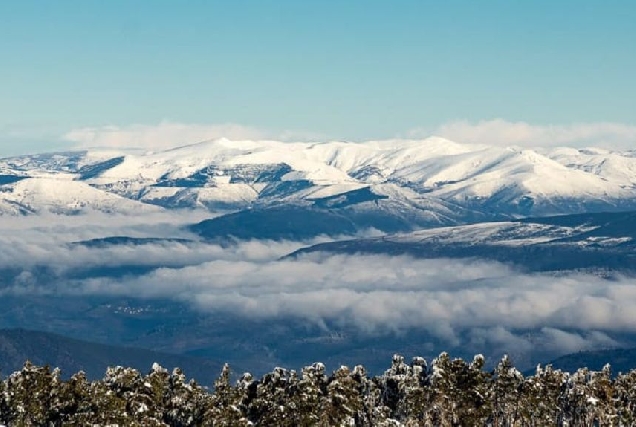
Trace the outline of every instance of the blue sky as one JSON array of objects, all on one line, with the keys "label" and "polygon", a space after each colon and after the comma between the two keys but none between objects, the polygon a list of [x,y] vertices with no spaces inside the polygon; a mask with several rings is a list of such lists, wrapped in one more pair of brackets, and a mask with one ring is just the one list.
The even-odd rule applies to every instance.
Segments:
[{"label": "blue sky", "polygon": [[522,123],[538,127],[609,123],[625,126],[629,138],[636,122],[636,53],[636,2],[630,0],[438,1],[312,0],[146,1],[24,0],[0,2],[0,155],[56,149],[78,143],[74,130],[89,128],[98,132],[104,125],[121,130],[168,123],[206,125],[234,124],[256,129],[268,137],[364,139],[423,134],[458,121],[471,126],[496,119],[506,124]]}]

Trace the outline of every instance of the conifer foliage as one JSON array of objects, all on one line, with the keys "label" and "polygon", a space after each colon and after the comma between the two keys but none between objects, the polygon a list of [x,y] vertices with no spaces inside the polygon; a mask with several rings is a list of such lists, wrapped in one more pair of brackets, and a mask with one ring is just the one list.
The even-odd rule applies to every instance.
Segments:
[{"label": "conifer foliage", "polygon": [[229,365],[225,365],[212,390],[201,386],[177,368],[170,373],[156,363],[146,376],[131,368],[110,367],[100,381],[89,381],[81,371],[65,381],[61,379],[59,370],[25,364],[23,368],[0,381],[0,425],[9,427],[87,425],[132,426],[429,426],[451,427],[470,426],[512,427],[567,426],[627,426],[636,424],[636,371],[613,376],[609,365],[598,372],[581,369],[572,374],[546,367],[538,367],[535,375],[524,377],[506,356],[491,370],[486,370],[484,357],[478,355],[469,363],[442,353],[429,364],[418,356],[408,363],[399,355],[394,355],[390,368],[381,376],[369,377],[362,366],[339,368],[329,375],[321,362],[306,367],[299,373],[278,367],[258,380],[248,373],[233,381]]}]

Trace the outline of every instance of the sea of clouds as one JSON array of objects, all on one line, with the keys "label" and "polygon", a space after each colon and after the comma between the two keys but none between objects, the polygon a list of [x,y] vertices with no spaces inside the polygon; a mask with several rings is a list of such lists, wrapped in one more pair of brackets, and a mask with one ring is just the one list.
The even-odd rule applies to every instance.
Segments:
[{"label": "sea of clouds", "polygon": [[[0,295],[112,296],[145,299],[168,299],[185,303],[194,310],[205,313],[227,312],[239,317],[277,321],[292,318],[307,321],[326,329],[335,325],[367,335],[401,334],[409,330],[423,330],[452,347],[461,346],[478,349],[488,346],[519,351],[530,351],[538,346],[544,351],[556,354],[622,345],[621,337],[636,333],[636,278],[625,277],[609,280],[588,274],[524,274],[509,266],[489,261],[442,259],[424,260],[401,256],[310,254],[296,259],[281,258],[291,252],[321,239],[309,242],[248,241],[229,246],[209,244],[188,233],[183,226],[201,218],[196,213],[174,212],[137,219],[100,215],[73,217],[47,216],[3,219],[0,229],[0,270],[7,272],[0,279]],[[165,241],[150,244],[89,247],[72,243],[97,238],[122,235],[136,237],[157,237],[190,239],[186,242]],[[94,267],[141,265],[152,267],[144,273],[112,277],[87,273],[84,277],[72,273]],[[45,266],[51,275],[44,280],[32,272]]]}]

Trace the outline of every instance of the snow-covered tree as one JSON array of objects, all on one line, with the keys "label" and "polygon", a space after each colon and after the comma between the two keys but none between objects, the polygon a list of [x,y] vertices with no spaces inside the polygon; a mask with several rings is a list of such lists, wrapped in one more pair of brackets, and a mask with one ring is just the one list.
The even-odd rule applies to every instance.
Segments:
[{"label": "snow-covered tree", "polygon": [[6,381],[3,393],[3,412],[2,417],[8,425],[46,425],[50,422],[53,422],[60,417],[59,409],[60,373],[58,369],[51,370],[49,366],[39,367],[34,365],[27,361],[21,370],[10,375]]},{"label": "snow-covered tree", "polygon": [[358,414],[362,409],[362,401],[357,382],[352,376],[349,368],[344,365],[334,372],[330,378],[323,404],[324,412],[324,418],[328,425],[354,425],[356,420],[360,418]]},{"label": "snow-covered tree", "polygon": [[211,398],[208,393],[193,380],[187,381],[185,374],[178,368],[174,368],[168,380],[168,386],[167,393],[164,397],[164,413],[163,417],[166,423],[171,426],[181,427],[198,426],[206,419],[209,408],[209,402]]},{"label": "snow-covered tree", "polygon": [[231,385],[230,378],[230,366],[226,363],[221,371],[221,375],[214,383],[214,395],[210,402],[210,407],[207,412],[205,418],[216,426],[245,426],[250,424],[240,409],[241,402],[239,389]]},{"label": "snow-covered tree", "polygon": [[535,375],[525,378],[521,389],[520,398],[522,404],[519,413],[523,424],[529,426],[558,425],[563,419],[563,412],[560,404],[562,392],[567,379],[567,375],[559,370],[555,370],[549,365],[544,368],[539,365],[537,367]]},{"label": "snow-covered tree", "polygon": [[583,368],[571,375],[548,367],[538,367],[535,375],[524,378],[507,357],[503,358],[492,372],[485,372],[485,358],[477,355],[470,364],[443,353],[428,366],[423,358],[416,358],[408,365],[400,355],[394,355],[390,368],[381,376],[369,377],[361,365],[351,370],[343,366],[327,376],[324,365],[319,363],[303,368],[301,379],[294,372],[278,367],[258,380],[246,373],[232,386],[230,367],[225,365],[211,392],[190,380],[177,368],[170,373],[157,364],[145,377],[133,369],[122,367],[109,368],[102,380],[89,382],[82,371],[65,381],[61,380],[59,370],[25,364],[23,368],[0,382],[0,424],[8,427],[37,426],[53,427],[71,425],[166,426],[186,427],[203,426],[354,426],[358,427],[437,426],[539,427],[552,425],[564,427],[585,426],[627,426],[636,425],[636,370],[613,378],[609,365],[598,372]]},{"label": "snow-covered tree", "polygon": [[627,426],[636,425],[636,370],[633,370],[626,374],[618,375],[614,382],[614,400],[616,415],[615,424]]},{"label": "snow-covered tree", "polygon": [[519,398],[524,379],[522,374],[514,367],[509,357],[506,354],[497,365],[493,373],[494,379],[491,398],[493,407],[492,416],[492,423],[494,427],[503,427],[514,426],[520,417],[521,402]]}]

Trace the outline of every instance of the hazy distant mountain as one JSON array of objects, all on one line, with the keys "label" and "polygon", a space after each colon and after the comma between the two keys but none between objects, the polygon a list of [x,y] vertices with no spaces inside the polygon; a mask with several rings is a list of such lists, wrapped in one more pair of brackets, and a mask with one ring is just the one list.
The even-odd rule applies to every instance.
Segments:
[{"label": "hazy distant mountain", "polygon": [[142,349],[92,343],[73,339],[52,333],[32,331],[21,329],[0,329],[0,373],[5,376],[21,368],[26,360],[38,365],[48,365],[61,368],[63,376],[69,376],[81,370],[85,371],[88,377],[92,379],[102,378],[108,366],[128,366],[145,373],[151,369],[153,363],[156,362],[168,369],[176,367],[181,367],[189,377],[193,377],[204,384],[211,385],[222,368],[222,363],[214,362],[207,359],[159,352]]},{"label": "hazy distant mountain", "polygon": [[618,374],[619,372],[626,373],[636,368],[636,348],[630,348],[626,349],[614,349],[591,351],[586,351],[565,355],[549,362],[554,368],[573,373],[578,369],[587,367],[591,370],[601,370],[605,364],[609,363],[614,374]]}]

